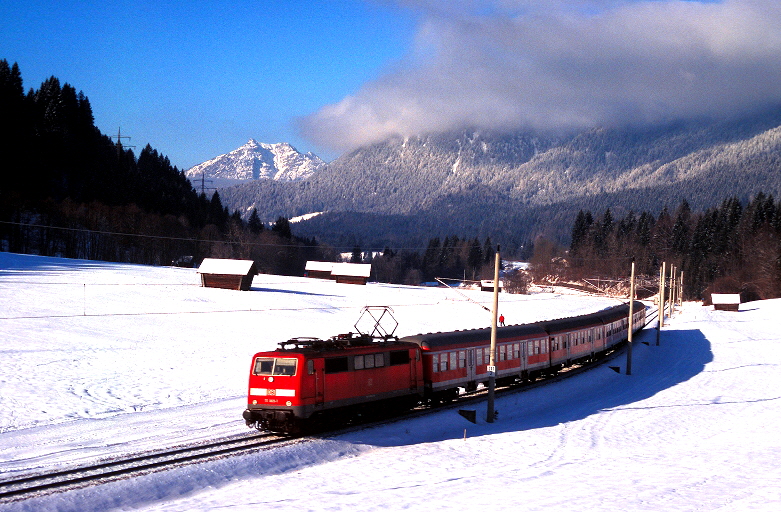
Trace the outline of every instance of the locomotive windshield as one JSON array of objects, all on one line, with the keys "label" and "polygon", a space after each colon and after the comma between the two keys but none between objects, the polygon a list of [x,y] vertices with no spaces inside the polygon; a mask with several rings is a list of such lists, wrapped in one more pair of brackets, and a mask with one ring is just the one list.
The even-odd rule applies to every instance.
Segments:
[{"label": "locomotive windshield", "polygon": [[282,358],[260,357],[256,359],[253,372],[256,375],[277,375],[292,376],[296,374],[297,359],[293,358]]}]

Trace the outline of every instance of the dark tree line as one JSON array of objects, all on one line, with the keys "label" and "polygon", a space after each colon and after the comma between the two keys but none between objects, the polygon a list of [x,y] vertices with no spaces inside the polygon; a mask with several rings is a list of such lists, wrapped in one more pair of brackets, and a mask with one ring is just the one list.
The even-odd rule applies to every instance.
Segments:
[{"label": "dark tree line", "polygon": [[574,223],[568,260],[568,271],[576,277],[626,276],[629,259],[635,258],[638,272],[651,276],[658,275],[660,265],[664,261],[684,272],[684,293],[688,299],[706,299],[711,292],[740,293],[745,300],[781,297],[781,202],[776,203],[772,196],[760,193],[744,204],[736,198],[725,199],[721,205],[698,213],[693,212],[685,199],[672,214],[665,208],[657,218],[646,212],[637,215],[631,212],[622,219],[614,219],[609,209],[596,219],[589,211],[579,211]]},{"label": "dark tree line", "polygon": [[196,261],[208,256],[254,258],[262,270],[291,274],[302,273],[306,259],[318,256],[317,241],[300,239],[292,235],[287,219],[279,218],[271,229],[264,229],[256,210],[245,223],[237,212],[231,215],[216,192],[210,197],[197,193],[182,171],[148,144],[138,154],[97,130],[89,100],[83,93],[53,76],[44,81],[39,88],[25,92],[19,66],[4,59],[0,61],[0,176],[0,250],[77,258],[152,264],[169,264],[185,255],[193,256]]},{"label": "dark tree line", "polygon": [[476,238],[463,238],[453,235],[441,239],[437,237],[430,239],[424,253],[408,250],[394,251],[387,247],[381,255],[375,257],[371,260],[373,275],[378,281],[405,284],[418,284],[422,282],[431,282],[436,278],[478,280],[486,276],[492,276],[495,250],[489,237],[482,243]]}]

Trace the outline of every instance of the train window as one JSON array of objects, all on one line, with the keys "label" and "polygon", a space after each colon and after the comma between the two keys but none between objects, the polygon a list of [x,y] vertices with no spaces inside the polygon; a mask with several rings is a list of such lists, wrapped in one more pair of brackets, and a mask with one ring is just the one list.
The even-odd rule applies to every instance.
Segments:
[{"label": "train window", "polygon": [[520,359],[520,345],[519,343],[515,343],[514,345],[513,343],[513,359]]},{"label": "train window", "polygon": [[331,358],[325,358],[325,373],[336,373],[348,371],[348,357],[335,357]]},{"label": "train window", "polygon": [[281,375],[292,376],[296,374],[297,359],[293,358],[277,358],[275,362],[273,374],[276,375]]},{"label": "train window", "polygon": [[506,345],[500,345],[499,350],[499,360],[504,362],[507,358],[507,349]]},{"label": "train window", "polygon": [[408,364],[410,361],[409,350],[399,350],[390,352],[390,365],[399,365]]},{"label": "train window", "polygon": [[440,371],[444,371],[443,372],[448,370],[448,355],[447,353],[444,353],[440,354]]},{"label": "train window", "polygon": [[484,364],[483,361],[483,353],[484,353],[483,349],[477,349],[476,352],[476,365],[480,365]]},{"label": "train window", "polygon": [[[377,367],[384,367],[385,365],[384,357],[384,353],[379,353],[374,355],[374,366]],[[367,356],[370,357],[372,356]]]},{"label": "train window", "polygon": [[375,366],[375,362],[374,355],[367,355],[365,356],[364,357],[364,368],[374,368]]},{"label": "train window", "polygon": [[457,369],[457,352],[451,352],[450,355],[449,368],[452,369]]},{"label": "train window", "polygon": [[363,355],[359,355],[354,357],[354,366],[355,370],[360,370],[364,368],[364,357]]},{"label": "train window", "polygon": [[439,366],[439,356],[435,354],[432,358],[432,370],[435,374],[436,373],[440,371]]},{"label": "train window", "polygon": [[256,375],[271,375],[273,371],[274,358],[256,358],[253,373]]},{"label": "train window", "polygon": [[308,360],[307,363],[307,371],[309,375],[311,375],[315,373],[314,366],[314,361],[312,360]]},{"label": "train window", "polygon": [[465,368],[466,366],[466,351],[458,351],[458,367],[461,368]]}]

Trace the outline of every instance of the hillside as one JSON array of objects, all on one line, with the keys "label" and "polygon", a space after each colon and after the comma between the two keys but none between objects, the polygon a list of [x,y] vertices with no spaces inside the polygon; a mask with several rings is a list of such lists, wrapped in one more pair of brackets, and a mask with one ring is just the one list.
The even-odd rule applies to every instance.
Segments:
[{"label": "hillside", "polygon": [[[727,121],[678,122],[655,128],[599,128],[573,134],[516,133],[512,134],[467,131],[388,140],[344,155],[308,179],[293,183],[255,182],[220,191],[229,208],[247,212],[253,207],[270,220],[279,215],[292,216],[321,211],[328,213],[298,225],[298,233],[333,241],[351,239],[373,246],[398,237],[397,228],[404,224],[409,236],[420,239],[445,233],[499,237],[512,233],[506,243],[515,244],[542,232],[565,241],[574,216],[580,208],[660,211],[663,206],[675,206],[683,197],[696,209],[711,207],[730,195],[745,199],[760,191],[781,196],[781,180],[777,177],[781,155],[781,108],[746,118]],[[344,223],[347,214],[372,213],[370,230]]]}]

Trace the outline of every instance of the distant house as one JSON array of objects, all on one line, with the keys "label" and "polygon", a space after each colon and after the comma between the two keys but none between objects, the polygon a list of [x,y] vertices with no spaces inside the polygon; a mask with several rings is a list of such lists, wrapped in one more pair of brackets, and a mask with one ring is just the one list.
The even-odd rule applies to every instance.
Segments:
[{"label": "distant house", "polygon": [[739,311],[739,307],[741,300],[739,294],[723,294],[711,293],[711,301],[714,306],[714,310],[733,311]]},{"label": "distant house", "polygon": [[332,279],[339,283],[358,284],[366,284],[371,274],[371,264],[341,263],[308,261],[305,268],[308,276],[314,278]]},{"label": "distant house", "polygon": [[360,284],[366,285],[371,273],[371,264],[345,263],[334,263],[331,272],[332,278],[336,280],[337,283]]},{"label": "distant house", "polygon": [[[480,290],[483,291],[488,291],[493,292],[494,290],[494,281],[492,280],[481,280],[480,283]],[[499,292],[501,292],[503,288],[503,283],[500,279],[499,284]]]},{"label": "distant house", "polygon": [[335,264],[331,262],[311,261],[307,261],[305,267],[307,277],[316,278],[327,279],[331,279],[331,275],[332,267]]},{"label": "distant house", "polygon": [[198,269],[201,279],[201,283],[203,287],[208,287],[249,291],[253,279],[257,272],[257,268],[253,260],[216,259],[205,258]]}]

